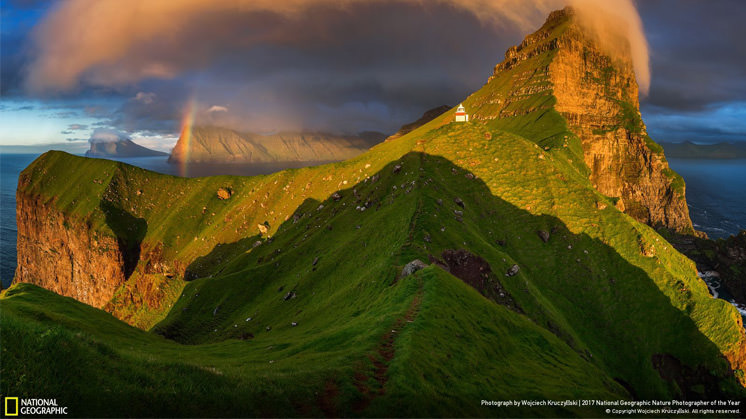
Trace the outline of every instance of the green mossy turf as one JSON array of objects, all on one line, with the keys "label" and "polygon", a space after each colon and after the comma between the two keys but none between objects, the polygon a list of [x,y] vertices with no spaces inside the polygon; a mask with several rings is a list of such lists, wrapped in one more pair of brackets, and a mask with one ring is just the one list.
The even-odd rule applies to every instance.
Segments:
[{"label": "green mossy turf", "polygon": [[[147,273],[141,259],[129,281],[145,278],[165,291],[159,309],[129,303],[126,285],[116,293],[109,307],[141,328],[133,328],[104,312],[27,284],[15,284],[0,297],[2,350],[1,393],[30,397],[53,396],[71,407],[72,416],[464,416],[527,415],[526,410],[497,410],[480,406],[481,399],[673,399],[687,394],[702,398],[744,396],[723,356],[739,348],[743,334],[739,313],[727,302],[712,298],[691,261],[676,251],[661,235],[615,208],[612,200],[598,193],[590,184],[580,142],[554,108],[551,90],[513,97],[508,105],[495,102],[516,88],[514,75],[541,69],[553,59],[550,50],[499,75],[463,103],[481,115],[505,114],[493,119],[454,124],[452,110],[409,133],[348,161],[254,177],[223,176],[187,179],[157,174],[120,163],[76,157],[60,152],[47,152],[22,172],[18,191],[54,206],[67,217],[67,226],[87,226],[86,234],[107,235],[140,249],[162,249],[162,259],[184,268],[172,277]],[[408,277],[399,277],[403,266],[412,260],[439,261],[446,250],[465,249],[489,263],[491,281],[498,281],[518,308],[501,306],[434,264]],[[663,354],[673,356],[688,368],[712,378],[715,386],[696,385],[686,389],[663,379],[653,366],[653,357]],[[560,407],[532,410],[528,416],[600,416],[601,411]],[[233,191],[229,200],[217,197],[221,187]],[[632,127],[640,117],[636,112],[624,121]],[[520,268],[514,276],[506,275],[514,264]],[[549,82],[534,76],[536,85]]]}]

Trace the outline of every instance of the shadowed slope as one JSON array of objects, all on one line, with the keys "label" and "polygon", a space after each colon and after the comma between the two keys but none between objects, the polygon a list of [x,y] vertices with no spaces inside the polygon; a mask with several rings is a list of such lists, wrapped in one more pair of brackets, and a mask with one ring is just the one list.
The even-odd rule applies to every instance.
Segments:
[{"label": "shadowed slope", "polygon": [[[678,397],[681,390],[658,375],[652,361],[654,354],[665,354],[691,366],[728,378],[727,364],[687,314],[722,316],[733,308],[722,301],[711,300],[695,277],[682,276],[678,279],[687,291],[651,279],[643,269],[631,265],[616,250],[550,216],[531,213],[495,196],[489,184],[494,178],[467,171],[442,157],[411,152],[358,184],[320,201],[308,199],[280,226],[272,228],[273,239],[255,247],[249,239],[215,249],[212,273],[190,282],[167,318],[154,330],[189,345],[180,345],[129,327],[103,313],[19,283],[3,297],[3,341],[19,342],[3,349],[3,390],[25,395],[25,382],[49,381],[49,390],[64,400],[79,400],[79,410],[92,416],[117,406],[123,396],[143,400],[166,398],[176,379],[185,399],[155,408],[167,415],[318,415],[328,410],[337,414],[385,415],[393,409],[405,415],[443,415],[457,410],[467,415],[495,415],[495,411],[477,405],[486,392],[495,399],[526,397],[561,399],[630,397],[614,379],[626,382],[642,397]],[[397,278],[404,263],[464,247],[488,262],[495,277],[525,314],[519,314],[485,298],[465,283],[435,265],[407,277]],[[50,345],[69,347],[71,352],[106,365],[103,369],[88,369],[86,361],[73,368],[32,369],[29,357],[46,357],[45,365],[62,361],[55,353],[35,350],[46,342]],[[109,392],[101,394],[79,388],[81,383],[100,382],[106,370]],[[440,152],[457,143],[446,133],[428,145]],[[722,346],[734,328],[706,329]],[[578,415],[584,410],[538,409],[536,415]],[[698,396],[711,397],[726,389],[695,386]],[[78,391],[103,401],[88,406],[72,395]],[[127,407],[129,414],[152,412],[149,402]],[[460,135],[481,134],[480,127],[458,128]],[[44,378],[51,370],[67,378],[57,381]],[[521,267],[516,276],[504,276],[514,263]],[[407,314],[418,297],[417,316]],[[552,232],[545,243],[536,230]],[[380,354],[381,338],[388,349]],[[413,322],[399,327],[402,318]]]},{"label": "shadowed slope", "polygon": [[[200,400],[207,402],[204,413],[218,415],[387,415],[393,409],[403,415],[495,415],[476,403],[482,398],[583,399],[741,397],[735,376],[742,379],[746,344],[741,318],[732,305],[710,297],[693,264],[645,223],[661,223],[685,230],[688,218],[676,208],[683,201],[674,176],[662,183],[666,162],[646,136],[630,93],[619,92],[628,75],[591,49],[588,80],[571,73],[573,83],[587,82],[602,90],[600,103],[613,105],[611,117],[589,125],[594,108],[569,109],[567,93],[558,91],[557,66],[585,53],[568,14],[559,13],[507,57],[486,86],[463,102],[474,117],[470,123],[453,123],[451,110],[403,136],[344,162],[248,178],[225,176],[185,179],[155,174],[120,163],[84,159],[53,151],[39,158],[19,177],[19,267],[15,287],[3,298],[4,336],[24,344],[3,349],[5,359],[14,359],[2,376],[9,392],[29,392],[24,376],[47,381],[47,372],[28,369],[26,352],[38,355],[46,341],[35,333],[54,324],[61,325],[54,342],[106,361],[118,379],[114,393],[143,395],[136,382],[166,398],[177,379],[197,387],[204,373],[218,375],[207,393],[181,405],[163,407],[165,413],[184,414]],[[102,314],[18,282],[32,282],[104,308],[120,319],[170,339],[131,329]],[[139,245],[139,259],[130,273],[120,246],[107,246],[123,237]],[[603,164],[595,164],[593,141],[626,140],[625,147],[611,150]],[[599,415],[594,411],[553,408],[535,411],[537,415]],[[628,159],[642,174],[602,178]],[[99,383],[104,370],[71,369],[68,382],[83,376]],[[402,268],[417,259],[434,263],[407,277]],[[162,365],[173,362],[196,369],[162,375]],[[107,207],[124,211],[119,218],[138,221],[123,230]],[[92,299],[76,288],[81,282],[101,291]],[[70,343],[82,329],[95,344]],[[618,181],[632,186],[618,194],[609,192]],[[56,389],[62,394],[76,391],[75,385]],[[208,400],[235,401],[223,408]],[[70,272],[69,278],[50,274],[59,270]],[[95,276],[111,265],[115,273]],[[112,330],[129,330],[120,340]]]}]

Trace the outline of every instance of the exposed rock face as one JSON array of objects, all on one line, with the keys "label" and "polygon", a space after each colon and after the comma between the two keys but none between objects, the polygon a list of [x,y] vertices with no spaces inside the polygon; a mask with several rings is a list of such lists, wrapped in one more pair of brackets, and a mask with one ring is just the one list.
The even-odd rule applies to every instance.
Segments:
[{"label": "exposed rock face", "polygon": [[250,133],[240,133],[226,128],[210,127],[193,127],[190,132],[182,133],[169,158],[170,163],[188,162],[199,163],[262,163],[285,162],[319,162],[343,160],[363,153],[371,146],[383,139],[383,135],[375,136],[369,133],[359,136],[351,136],[347,137],[320,133],[281,133],[270,135],[262,135]]},{"label": "exposed rock face", "polygon": [[[631,60],[624,58],[613,59],[598,47],[596,43],[581,27],[572,9],[566,9],[552,13],[544,25],[536,32],[526,37],[522,43],[509,49],[503,62],[497,65],[489,81],[497,84],[502,73],[513,71],[512,84],[507,95],[494,95],[478,109],[474,118],[478,120],[513,117],[552,107],[566,119],[571,130],[581,140],[584,162],[590,170],[590,180],[599,192],[610,197],[621,198],[616,202],[618,207],[640,221],[653,225],[660,225],[682,232],[693,232],[685,199],[684,183],[678,175],[669,168],[661,148],[649,138],[639,112],[638,89]],[[554,100],[539,106],[528,107],[520,101],[550,93]]]},{"label": "exposed rock face", "polygon": [[[166,307],[175,296],[168,294],[171,278],[184,272],[185,266],[180,261],[165,257],[162,242],[143,243],[143,239],[147,228],[144,220],[132,215],[104,197],[118,195],[119,182],[111,180],[101,196],[89,196],[88,199],[101,199],[97,209],[107,222],[113,221],[108,229],[94,226],[96,222],[92,215],[75,214],[58,208],[58,198],[32,193],[32,174],[28,170],[21,173],[16,196],[17,202],[16,212],[18,231],[17,250],[18,262],[13,283],[23,282],[31,283],[112,313],[116,317],[138,327],[149,328],[156,317],[148,317]],[[142,196],[142,190],[135,190],[132,196]]]},{"label": "exposed rock face", "polygon": [[37,197],[28,196],[19,192],[17,196],[18,252],[18,264],[14,281],[32,283],[101,309],[107,304],[117,290],[125,281],[125,259],[115,238],[95,235],[86,225],[69,218],[59,211],[50,203],[44,203]]},{"label": "exposed rock face", "polygon": [[685,254],[697,264],[697,270],[710,277],[714,276],[718,278],[720,283],[736,302],[742,305],[746,305],[746,230],[741,230],[739,234],[730,237],[726,239],[712,240],[701,238],[680,235],[672,237],[668,240],[680,251]]},{"label": "exposed rock face", "polygon": [[169,155],[166,153],[152,150],[137,144],[128,139],[124,139],[117,141],[90,141],[90,148],[85,154],[86,157],[138,157],[165,156]]},{"label": "exposed rock face", "polygon": [[510,294],[502,285],[494,274],[488,262],[483,258],[464,249],[458,249],[454,250],[448,249],[443,251],[442,256],[443,260],[441,261],[430,256],[432,262],[436,264],[475,289],[481,294],[487,298],[498,304],[503,305],[517,312],[522,313],[522,309],[519,307]]}]

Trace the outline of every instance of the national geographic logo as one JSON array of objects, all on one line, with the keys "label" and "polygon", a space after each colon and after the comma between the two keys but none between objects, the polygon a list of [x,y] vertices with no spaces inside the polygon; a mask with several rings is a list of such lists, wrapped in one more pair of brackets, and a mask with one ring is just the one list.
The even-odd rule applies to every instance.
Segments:
[{"label": "national geographic logo", "polygon": [[7,418],[7,416],[18,416],[19,410],[18,401],[18,397],[4,397],[4,414]]},{"label": "national geographic logo", "polygon": [[25,416],[31,416],[50,415],[59,416],[68,414],[68,410],[67,406],[60,406],[56,399],[27,398],[11,397],[4,397],[4,417]]}]

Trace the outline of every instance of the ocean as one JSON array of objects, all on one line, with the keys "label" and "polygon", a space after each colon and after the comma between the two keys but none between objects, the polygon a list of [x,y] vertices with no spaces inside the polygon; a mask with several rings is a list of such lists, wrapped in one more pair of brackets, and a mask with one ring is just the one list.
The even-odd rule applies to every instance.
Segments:
[{"label": "ocean", "polygon": [[682,176],[686,183],[686,196],[691,218],[695,228],[706,233],[711,239],[725,238],[742,230],[746,230],[746,159],[720,160],[705,160],[675,159],[667,159],[671,168]]},{"label": "ocean", "polygon": [[[724,238],[746,228],[746,160],[691,160],[669,159],[669,165],[685,179],[687,186],[687,199],[692,220],[697,229],[706,232],[710,238]],[[8,287],[12,281],[16,265],[16,243],[15,194],[19,173],[36,158],[38,154],[0,154],[0,276],[3,288]],[[262,164],[260,165],[190,165],[187,175],[191,177],[220,174],[247,175],[267,174],[289,166],[286,164]],[[139,158],[123,158],[117,160],[160,173],[180,175],[180,166],[167,163],[166,157],[143,157]],[[291,166],[295,167],[307,166],[311,163],[299,162]]]},{"label": "ocean", "polygon": [[0,154],[0,278],[3,288],[8,287],[13,278],[16,265],[16,234],[17,236],[15,213],[15,193],[20,172],[34,160],[39,155],[21,154]]}]

